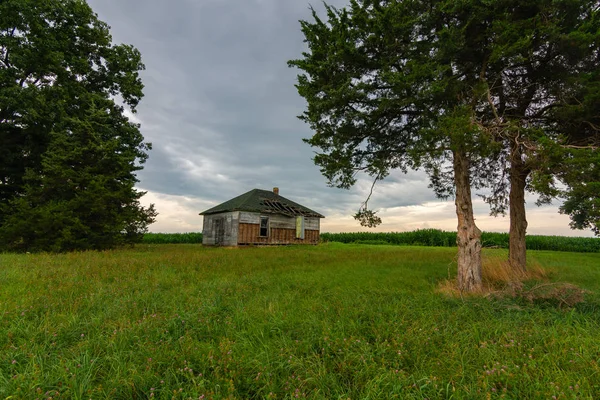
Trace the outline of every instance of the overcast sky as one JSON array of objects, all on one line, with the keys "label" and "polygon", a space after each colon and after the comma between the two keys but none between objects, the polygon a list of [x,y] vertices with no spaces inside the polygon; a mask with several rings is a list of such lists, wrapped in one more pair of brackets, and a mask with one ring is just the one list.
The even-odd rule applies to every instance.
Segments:
[{"label": "overcast sky", "polygon": [[[364,178],[350,191],[330,188],[311,159],[314,151],[301,140],[312,135],[309,127],[295,117],[305,109],[305,103],[294,87],[298,70],[288,68],[286,61],[300,57],[305,48],[298,19],[310,19],[309,2],[301,0],[87,0],[99,17],[110,25],[114,42],[132,44],[141,51],[146,68],[142,75],[146,95],[132,119],[141,124],[144,137],[154,145],[143,171],[139,173],[139,188],[148,191],[142,203],[154,203],[159,213],[157,220],[149,229],[154,232],[202,231],[202,218],[197,213],[254,188],[269,189],[279,186],[280,194],[323,214],[322,231],[336,232],[365,230],[352,217],[368,193],[371,184]],[[457,224],[453,202],[438,201],[428,187],[426,174],[417,172],[406,175],[395,173],[377,186],[370,202],[370,207],[380,211],[383,222],[377,231],[400,231],[428,228],[455,230]],[[537,208],[532,197],[528,203],[529,234],[592,236],[589,231],[570,231],[567,217],[558,214],[558,205]],[[490,218],[487,206],[476,198],[475,207],[478,227],[486,231],[508,231],[508,218]],[[329,4],[344,7],[346,0],[330,0]],[[321,1],[314,1],[315,9],[322,11]]]}]

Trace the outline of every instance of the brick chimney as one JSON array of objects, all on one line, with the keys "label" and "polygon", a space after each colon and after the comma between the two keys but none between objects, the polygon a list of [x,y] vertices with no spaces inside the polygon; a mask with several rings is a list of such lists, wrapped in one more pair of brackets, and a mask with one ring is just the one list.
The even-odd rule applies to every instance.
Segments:
[{"label": "brick chimney", "polygon": [[276,195],[279,195],[279,189],[278,187],[274,187],[273,189],[273,193]]}]

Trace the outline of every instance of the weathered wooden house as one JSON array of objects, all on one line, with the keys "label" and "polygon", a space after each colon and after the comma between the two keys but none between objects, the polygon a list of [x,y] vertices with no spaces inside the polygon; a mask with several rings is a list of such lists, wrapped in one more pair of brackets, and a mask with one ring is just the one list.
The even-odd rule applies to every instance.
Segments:
[{"label": "weathered wooden house", "polygon": [[272,244],[315,244],[319,243],[320,219],[325,217],[318,213],[279,195],[279,189],[274,187],[273,191],[254,189],[201,213],[204,217],[203,228],[203,245],[219,245],[226,246]]}]

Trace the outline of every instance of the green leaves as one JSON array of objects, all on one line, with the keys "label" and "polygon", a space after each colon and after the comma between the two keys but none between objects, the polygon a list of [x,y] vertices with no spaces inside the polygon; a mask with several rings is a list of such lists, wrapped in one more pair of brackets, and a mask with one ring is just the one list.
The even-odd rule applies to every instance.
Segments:
[{"label": "green leaves", "polygon": [[297,87],[300,95],[306,98],[308,105],[307,111],[300,117],[315,131],[315,135],[305,142],[321,150],[315,158],[315,162],[332,185],[347,187],[354,183],[356,171],[364,171],[373,176],[386,176],[391,169],[405,169],[421,165],[435,153],[437,157],[453,146],[462,146],[467,142],[477,142],[480,131],[472,128],[472,118],[459,129],[444,128],[441,118],[450,118],[471,100],[473,86],[479,82],[478,70],[460,71],[463,66],[452,61],[457,48],[465,40],[461,25],[447,24],[440,14],[446,4],[436,2],[434,7],[419,1],[382,3],[371,1],[353,1],[348,9],[338,10],[328,6],[326,23],[313,13],[314,23],[302,21],[301,26],[310,50],[303,59],[290,61],[289,65],[302,69],[305,74],[299,75]]},{"label": "green leaves", "polygon": [[566,174],[563,178],[564,181],[569,182],[569,189],[563,194],[566,199],[560,209],[561,213],[569,215],[572,221],[570,225],[574,229],[591,229],[596,235],[600,235],[600,150],[588,151],[584,149],[570,149],[570,155],[563,159],[568,168],[565,168]]},{"label": "green leaves", "polygon": [[[445,198],[453,192],[453,182],[443,170],[453,150],[465,151],[469,155],[471,179],[474,187],[491,187],[491,195],[486,197],[494,212],[502,212],[507,206],[509,170],[512,161],[514,174],[526,174],[528,188],[539,193],[543,202],[556,195],[556,176],[570,176],[560,172],[560,159],[552,146],[595,146],[599,144],[600,108],[600,21],[596,4],[584,0],[534,1],[419,1],[386,2],[370,0],[353,0],[345,10],[326,6],[326,21],[313,12],[313,21],[302,21],[301,26],[308,48],[301,59],[289,61],[289,65],[301,69],[297,85],[299,94],[307,100],[307,109],[299,118],[309,124],[315,134],[305,142],[318,149],[314,160],[331,185],[347,188],[356,182],[357,173],[364,172],[374,177],[387,175],[390,170],[424,167],[429,171],[435,193]],[[570,186],[576,183],[563,181]]]},{"label": "green leaves", "polygon": [[361,226],[370,228],[374,228],[382,223],[381,217],[377,216],[375,211],[364,208],[362,208],[352,217],[360,222]]},{"label": "green leaves", "polygon": [[134,173],[147,158],[150,144],[145,143],[138,125],[130,122],[124,115],[124,107],[114,100],[119,99],[133,113],[143,95],[139,71],[144,68],[139,51],[130,45],[113,45],[108,26],[98,19],[86,2],[81,0],[7,0],[0,3],[0,141],[2,145],[0,164],[0,248],[12,250],[38,250],[55,251],[110,248],[121,243],[139,241],[156,214],[152,206],[147,209],[140,206],[139,199],[143,194],[133,188],[137,180]]}]

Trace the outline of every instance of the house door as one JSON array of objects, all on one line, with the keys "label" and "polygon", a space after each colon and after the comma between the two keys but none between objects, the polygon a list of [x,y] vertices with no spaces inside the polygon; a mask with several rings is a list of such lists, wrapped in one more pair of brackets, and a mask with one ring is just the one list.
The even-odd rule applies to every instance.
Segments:
[{"label": "house door", "polygon": [[215,244],[218,245],[223,245],[224,243],[225,229],[224,222],[224,218],[218,218],[214,219],[214,224]]}]

